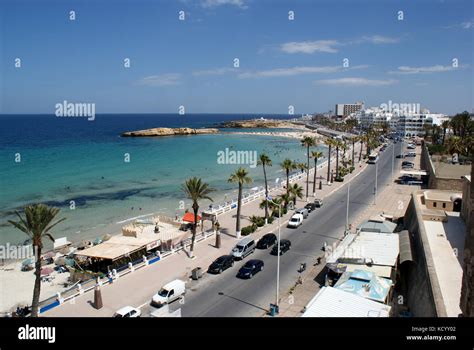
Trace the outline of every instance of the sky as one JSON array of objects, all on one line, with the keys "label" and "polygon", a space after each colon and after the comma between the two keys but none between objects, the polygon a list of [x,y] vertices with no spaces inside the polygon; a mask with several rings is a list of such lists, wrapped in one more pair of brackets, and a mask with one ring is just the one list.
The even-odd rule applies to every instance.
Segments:
[{"label": "sky", "polygon": [[[296,114],[332,111],[336,103],[351,103],[363,100],[367,106],[377,106],[384,103],[418,103],[434,112],[452,114],[474,108],[473,84],[474,20],[473,0],[403,0],[99,0],[0,0],[0,114],[23,113],[54,114],[57,102],[95,103],[96,113],[177,113],[180,106],[184,106],[186,113],[260,113],[287,114],[292,107]],[[125,67],[126,59],[130,59],[130,67]]]}]

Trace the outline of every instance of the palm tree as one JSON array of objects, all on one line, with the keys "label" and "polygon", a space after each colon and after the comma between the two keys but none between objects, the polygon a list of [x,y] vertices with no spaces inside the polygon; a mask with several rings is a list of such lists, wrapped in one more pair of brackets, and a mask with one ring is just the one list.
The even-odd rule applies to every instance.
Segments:
[{"label": "palm tree", "polygon": [[332,138],[328,138],[324,141],[328,148],[328,165],[327,178],[327,182],[331,181],[330,180],[330,172],[331,158],[331,154],[332,148],[334,144],[334,140]]},{"label": "palm tree", "polygon": [[243,185],[246,184],[251,183],[252,181],[251,177],[248,176],[248,172],[245,168],[241,167],[229,176],[228,182],[234,183],[238,183],[238,204],[237,208],[236,229],[236,233],[237,237],[240,237],[240,223],[242,195]]},{"label": "palm tree", "polygon": [[445,144],[445,140],[447,129],[449,128],[449,124],[450,125],[448,120],[444,120],[446,121],[443,121],[441,125],[443,129],[443,133],[442,142],[443,146]]},{"label": "palm tree", "polygon": [[213,201],[208,195],[215,189],[210,188],[208,183],[204,183],[200,178],[194,177],[185,181],[185,183],[182,187],[182,191],[184,192],[188,199],[192,200],[193,203],[192,206],[194,214],[194,221],[192,233],[192,239],[190,251],[190,257],[193,257],[194,246],[197,228],[199,205],[199,201],[205,199]]},{"label": "palm tree", "polygon": [[456,153],[461,154],[465,154],[465,149],[462,138],[458,136],[453,136],[448,139],[447,149],[448,147],[448,152],[451,154]]},{"label": "palm tree", "polygon": [[315,189],[317,177],[317,165],[318,159],[322,158],[323,157],[323,153],[319,151],[312,151],[311,153],[311,157],[314,158],[314,169],[313,188],[313,193],[315,193]]},{"label": "palm tree", "polygon": [[291,196],[292,194],[293,203],[296,205],[297,198],[303,198],[303,188],[296,183],[295,183],[291,186],[290,191]]},{"label": "palm tree", "polygon": [[295,167],[294,162],[287,158],[288,159],[283,160],[283,161],[280,166],[285,171],[287,180],[286,191],[287,195],[289,192],[289,175],[291,171],[295,169]]},{"label": "palm tree", "polygon": [[[280,202],[283,202],[283,207],[286,208],[291,200],[291,198],[290,193],[283,193],[285,194],[281,194],[279,197]],[[291,188],[290,189],[291,191]]]},{"label": "palm tree", "polygon": [[357,138],[360,143],[359,162],[360,162],[362,157],[364,141],[364,135],[361,135],[357,137]]},{"label": "palm tree", "polygon": [[[272,166],[272,162],[270,158],[265,153],[261,153],[257,165],[262,165],[264,177],[265,189],[265,198],[268,198],[268,187],[266,171],[266,166]],[[266,205],[265,206],[265,220],[267,221],[269,216],[268,209],[268,203],[269,202],[265,201]]]},{"label": "palm tree", "polygon": [[53,221],[61,209],[48,206],[44,204],[34,204],[24,208],[25,217],[23,218],[18,211],[15,212],[19,219],[19,221],[8,220],[9,223],[26,234],[31,241],[35,252],[35,280],[33,294],[31,316],[36,317],[38,316],[39,308],[39,301],[41,289],[41,265],[42,260],[41,256],[43,245],[43,238],[47,238],[54,242],[54,239],[50,232],[53,227],[65,220],[65,218],[59,219],[53,223]]},{"label": "palm tree", "polygon": [[309,184],[309,179],[310,159],[310,147],[312,147],[316,145],[316,141],[314,137],[306,136],[301,140],[301,146],[306,147],[307,163],[306,170],[307,174],[306,181],[306,198],[308,198]]},{"label": "palm tree", "polygon": [[352,166],[355,166],[355,144],[357,141],[357,136],[353,136],[351,140],[352,144]]},{"label": "palm tree", "polygon": [[340,176],[339,175],[339,148],[343,147],[343,143],[339,140],[337,140],[335,141],[336,153],[336,177]]},{"label": "palm tree", "polygon": [[302,173],[303,172],[307,169],[307,165],[306,164],[301,162],[300,163],[296,163],[295,161],[294,165],[295,169],[299,169]]}]

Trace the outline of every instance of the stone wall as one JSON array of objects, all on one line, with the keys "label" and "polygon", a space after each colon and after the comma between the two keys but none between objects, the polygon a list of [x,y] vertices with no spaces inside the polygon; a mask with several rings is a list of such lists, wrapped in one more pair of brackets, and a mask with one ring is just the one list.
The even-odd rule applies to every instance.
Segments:
[{"label": "stone wall", "polygon": [[435,165],[430,156],[427,147],[423,142],[421,149],[421,156],[420,163],[421,169],[426,170],[428,174],[428,188],[430,189],[449,190],[453,191],[462,192],[463,186],[463,180],[460,178],[444,178],[436,175]]},{"label": "stone wall", "polygon": [[[463,197],[463,209],[470,212],[468,215],[469,219],[465,221],[467,228],[464,255],[464,260],[463,275],[460,306],[464,317],[474,317],[474,225],[468,223],[474,216],[474,186],[473,182],[474,168],[474,161],[471,165],[471,179],[469,191],[469,197]],[[469,201],[469,205],[464,203]]]},{"label": "stone wall", "polygon": [[423,191],[414,191],[405,215],[405,227],[410,233],[413,239],[413,245],[415,260],[415,264],[414,268],[409,270],[408,275],[404,277],[407,282],[408,287],[407,292],[407,305],[411,313],[416,317],[446,317],[447,315],[441,293],[441,291],[435,270],[424,226],[420,205],[415,197]]}]

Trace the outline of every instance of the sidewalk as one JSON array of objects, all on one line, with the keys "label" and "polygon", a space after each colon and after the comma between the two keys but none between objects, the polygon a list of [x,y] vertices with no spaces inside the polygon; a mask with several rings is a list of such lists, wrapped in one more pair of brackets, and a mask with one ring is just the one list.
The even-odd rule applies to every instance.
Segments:
[{"label": "sidewalk", "polygon": [[[369,205],[356,219],[351,222],[353,229],[364,221],[383,212],[386,214],[392,215],[396,218],[404,216],[413,191],[420,189],[420,186],[411,186],[398,184],[393,182],[379,189],[379,193],[377,197],[376,204]],[[321,274],[325,266],[325,260],[323,259],[320,265],[310,266],[305,272],[301,274],[302,280],[302,284],[296,284],[292,289],[282,294],[279,316],[284,317],[298,317],[302,315],[304,308],[308,303],[319,291],[321,287],[316,280],[317,276]],[[420,158],[421,150],[419,146],[416,148],[417,156],[414,161],[416,169],[420,169]],[[394,169],[394,180],[400,176],[400,169]],[[340,238],[343,239],[343,231]]]},{"label": "sidewalk", "polygon": [[[44,316],[57,317],[74,316],[79,317],[83,316],[110,317],[118,309],[126,305],[131,305],[137,307],[142,306],[144,300],[149,300],[161,286],[174,279],[179,278],[187,281],[191,274],[191,270],[197,267],[207,268],[210,263],[218,257],[231,251],[237,240],[235,236],[236,209],[218,216],[221,235],[221,249],[215,249],[215,234],[195,245],[194,259],[189,259],[183,250],[169,256],[154,264],[135,271],[118,279],[111,284],[104,285],[101,289],[104,307],[99,310],[93,309],[92,304],[94,293],[90,292],[85,293],[45,313]],[[356,166],[354,172],[346,176],[344,182],[335,182],[330,186],[326,185],[327,166],[319,169],[315,195],[319,198],[326,198],[364,170],[368,164],[363,163]],[[253,215],[264,216],[264,209],[259,208],[261,198],[243,205],[241,213],[241,228],[250,224],[249,217]],[[269,232],[275,232],[278,228],[278,219],[271,224],[260,228],[251,236],[257,239]],[[281,217],[281,226],[285,225],[291,216],[292,211]],[[305,193],[306,175],[296,182],[303,187]],[[312,172],[310,172],[310,196],[308,200],[312,200]],[[284,192],[284,189],[272,191],[272,197]],[[303,206],[307,201],[299,200],[295,206]],[[323,182],[322,190],[319,190],[319,180]],[[335,158],[331,162],[331,167],[335,168]],[[358,145],[356,145],[356,161],[358,158]]]}]

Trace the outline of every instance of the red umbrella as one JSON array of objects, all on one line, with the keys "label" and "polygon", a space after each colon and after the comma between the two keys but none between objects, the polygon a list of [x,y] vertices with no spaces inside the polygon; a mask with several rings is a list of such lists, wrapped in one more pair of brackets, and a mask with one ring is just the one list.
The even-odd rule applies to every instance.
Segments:
[{"label": "red umbrella", "polygon": [[47,275],[51,274],[54,270],[53,268],[49,267],[45,267],[41,269],[41,275]]},{"label": "red umbrella", "polygon": [[[183,216],[182,220],[186,222],[194,223],[194,220],[195,218],[193,213],[188,212]],[[201,218],[198,214],[197,218],[199,222],[201,219]]]}]

